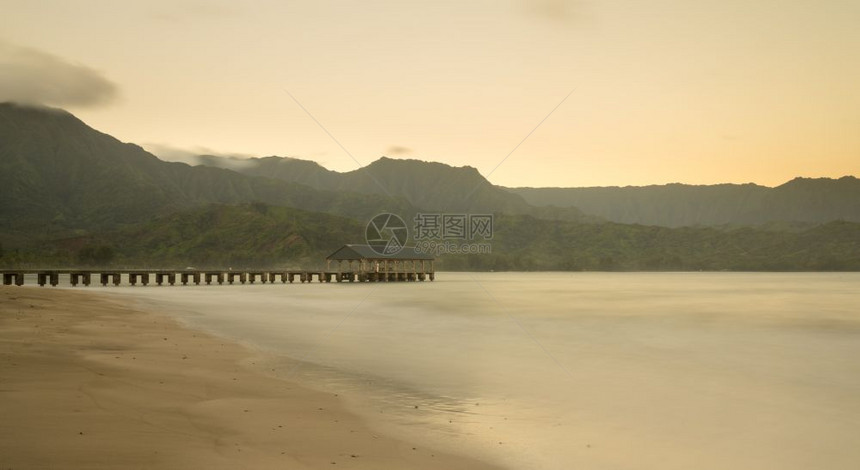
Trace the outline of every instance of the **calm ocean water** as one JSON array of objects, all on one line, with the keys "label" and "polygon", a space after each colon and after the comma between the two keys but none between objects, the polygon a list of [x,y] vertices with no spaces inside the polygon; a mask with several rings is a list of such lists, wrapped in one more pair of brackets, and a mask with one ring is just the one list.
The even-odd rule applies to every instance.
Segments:
[{"label": "calm ocean water", "polygon": [[812,469],[857,469],[860,457],[860,273],[441,273],[435,283],[267,285],[206,287],[96,288],[129,297],[177,318],[187,324],[246,344],[268,357],[261,366],[272,373],[343,397],[349,406],[382,432],[521,469]]}]

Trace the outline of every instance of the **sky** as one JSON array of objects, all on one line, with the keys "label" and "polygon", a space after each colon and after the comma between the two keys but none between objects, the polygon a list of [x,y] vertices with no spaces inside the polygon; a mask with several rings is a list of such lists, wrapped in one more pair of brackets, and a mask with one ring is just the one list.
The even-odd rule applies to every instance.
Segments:
[{"label": "sky", "polygon": [[710,0],[457,0],[414,1],[282,0],[237,2],[217,0],[0,0],[0,99],[64,107],[96,129],[174,160],[200,152],[244,157],[278,155],[314,160],[331,170],[350,171],[386,155],[475,167],[494,184],[509,186],[614,186],[683,183],[696,184],[755,183],[773,187],[796,177],[860,176],[860,4],[857,0],[786,1]]}]

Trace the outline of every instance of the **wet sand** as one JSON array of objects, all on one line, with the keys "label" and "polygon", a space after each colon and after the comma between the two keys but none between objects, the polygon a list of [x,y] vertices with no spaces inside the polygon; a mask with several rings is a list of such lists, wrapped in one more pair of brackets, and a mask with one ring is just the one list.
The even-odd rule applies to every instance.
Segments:
[{"label": "wet sand", "polygon": [[441,453],[417,443],[380,435],[344,408],[339,397],[303,388],[293,383],[264,375],[256,369],[254,354],[243,347],[178,325],[167,316],[133,310],[113,298],[82,292],[41,288],[0,287],[0,468],[26,469],[31,468],[146,468],[151,469],[196,468],[314,469],[318,468],[389,469],[491,469],[496,467],[463,457]]}]

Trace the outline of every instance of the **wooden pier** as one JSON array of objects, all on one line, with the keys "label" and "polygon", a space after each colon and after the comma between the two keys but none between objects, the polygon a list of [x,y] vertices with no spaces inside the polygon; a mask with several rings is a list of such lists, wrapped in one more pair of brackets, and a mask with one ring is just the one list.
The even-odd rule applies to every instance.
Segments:
[{"label": "wooden pier", "polygon": [[152,269],[117,270],[113,269],[101,270],[84,270],[51,269],[47,270],[2,270],[2,285],[25,286],[25,279],[34,275],[36,283],[40,286],[58,286],[61,279],[66,280],[72,287],[93,285],[95,280],[102,286],[118,286],[124,283],[131,286],[154,284],[158,286],[169,285],[218,285],[279,283],[283,284],[298,282],[303,283],[318,282],[322,283],[341,282],[403,282],[435,280],[435,272],[400,271],[396,272],[320,271],[238,270],[174,270]]},{"label": "wooden pier", "polygon": [[[315,280],[320,283],[343,282],[406,282],[435,280],[434,257],[416,252],[413,248],[405,248],[394,255],[381,255],[367,245],[346,245],[326,258],[327,270],[270,270],[249,269],[239,270],[231,269],[97,269],[89,270],[75,269],[1,270],[3,285],[24,285],[26,275],[35,275],[38,285],[58,286],[61,276],[68,279],[70,286],[89,286],[96,280],[103,286],[120,286],[124,278],[130,286],[148,286],[152,282],[159,286],[166,285],[209,285],[267,283],[309,283]],[[333,262],[337,262],[337,270],[332,269]]]}]

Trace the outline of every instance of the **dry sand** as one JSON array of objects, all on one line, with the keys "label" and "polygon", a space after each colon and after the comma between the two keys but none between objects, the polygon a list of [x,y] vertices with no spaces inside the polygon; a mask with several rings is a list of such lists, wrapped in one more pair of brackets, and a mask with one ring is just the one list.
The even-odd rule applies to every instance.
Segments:
[{"label": "dry sand", "polygon": [[194,468],[313,469],[317,468],[386,469],[492,469],[485,463],[443,453],[376,433],[343,407],[339,398],[267,376],[252,368],[253,354],[243,347],[181,326],[165,316],[132,310],[113,299],[89,293],[45,288],[0,287],[0,469],[65,468],[141,468],[154,469]]}]

